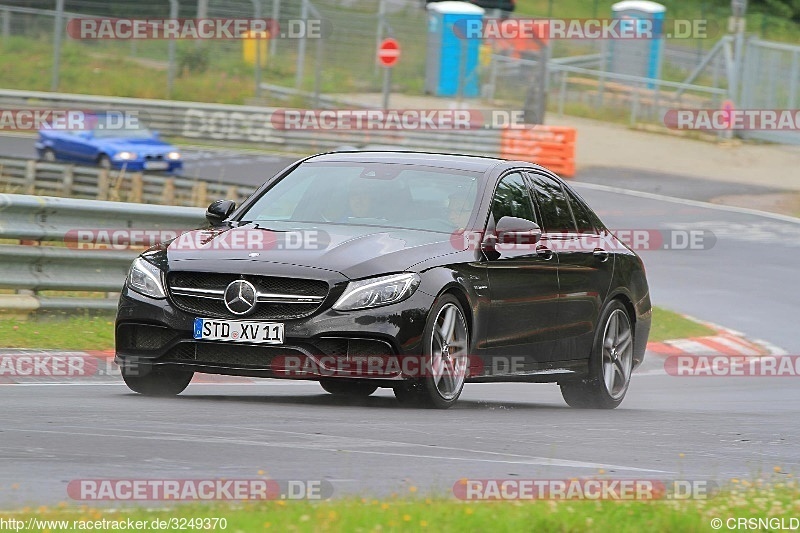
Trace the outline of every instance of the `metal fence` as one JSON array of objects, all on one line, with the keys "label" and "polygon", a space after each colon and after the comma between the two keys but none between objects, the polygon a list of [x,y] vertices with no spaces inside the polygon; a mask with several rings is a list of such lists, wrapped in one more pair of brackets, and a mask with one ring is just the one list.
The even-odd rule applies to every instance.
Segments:
[{"label": "metal fence", "polygon": [[[243,44],[240,40],[179,41],[175,68],[180,86],[181,73],[202,69],[224,76],[254,73],[253,102],[306,107],[359,106],[357,94],[379,91],[382,73],[375,60],[376,43],[386,35],[400,38],[404,55],[394,70],[394,89],[409,94],[423,94],[427,54],[427,16],[421,0],[209,0],[182,4],[179,16],[252,17],[257,14],[277,19],[283,29],[300,20],[320,19],[324,29],[322,39],[276,38],[264,44],[264,65],[256,70],[243,60]],[[714,53],[730,48],[730,37],[719,39],[667,40],[661,80],[623,78],[607,71],[608,47],[598,40],[555,40],[552,45],[547,93],[550,111],[616,120],[623,114],[630,123],[659,123],[666,108],[675,105],[702,108],[717,108],[724,90],[741,95],[741,100],[733,98],[739,108],[795,108],[798,96],[798,47],[751,38],[744,47],[741,71],[732,72],[730,67],[740,60]],[[255,143],[278,150],[305,154],[342,145],[376,143],[468,153],[497,153],[497,131],[461,132],[445,135],[439,132],[392,134],[353,132],[277,131],[269,125],[272,108],[258,105],[230,106],[158,100],[136,100],[68,95],[62,105],[86,104],[111,109],[140,109],[149,112],[153,126],[167,134],[193,139]],[[517,59],[487,53],[492,59],[480,74],[485,96],[492,97],[496,107],[522,109],[536,80],[530,56]],[[163,40],[81,41],[65,38],[65,44],[81,56],[111,62],[121,57],[135,60],[149,67],[168,69],[169,43]],[[18,47],[54,39],[55,10],[0,6],[0,30],[5,44],[17,38],[34,39],[13,45]],[[670,3],[669,17],[692,19],[705,18],[715,23],[713,35],[724,34],[729,9],[701,3]],[[748,29],[765,37],[786,37],[797,31],[789,22],[751,13]],[[0,91],[0,105],[58,105],[57,94],[36,93],[12,95],[10,91]],[[784,142],[797,142],[797,134],[748,133],[744,136]],[[567,17],[576,15],[552,2],[538,16]],[[99,9],[93,0],[70,2],[72,9]],[[608,17],[596,1],[593,8],[598,17]],[[63,24],[82,14],[64,13]],[[162,16],[170,16],[168,2],[164,2]],[[742,80],[741,90],[730,85],[730,81]]]},{"label": "metal fence", "polygon": [[[605,61],[601,55],[588,55],[569,61],[550,61],[548,67],[547,92],[548,109],[560,115],[569,114],[587,115],[599,118],[625,119],[631,126],[642,123],[663,124],[664,115],[669,109],[680,108],[703,109],[719,109],[728,92],[726,88],[662,80],[614,73],[598,68]],[[500,102],[506,105],[523,106],[524,96],[517,88],[533,83],[538,71],[537,61],[499,56],[492,56],[492,68],[483,94],[490,100]]]},{"label": "metal fence", "polygon": [[[148,205],[128,203],[9,194],[0,194],[0,270],[0,289],[12,289],[23,292],[12,294],[0,294],[0,309],[14,309],[27,312],[39,309],[73,309],[77,308],[110,309],[116,306],[117,300],[115,292],[121,290],[130,262],[141,250],[109,245],[110,249],[84,248],[71,237],[80,229],[89,229],[93,231],[122,229],[153,230],[176,230],[196,228],[204,224],[204,210],[199,208]],[[56,296],[51,291],[112,292],[111,298],[100,296],[92,298],[80,295],[73,297]]]},{"label": "metal fence", "polygon": [[[742,70],[742,84],[738,106],[743,109],[797,109],[800,104],[800,46],[769,42],[753,39],[746,42]],[[787,144],[800,145],[800,131],[751,131],[743,133],[745,137]]]}]

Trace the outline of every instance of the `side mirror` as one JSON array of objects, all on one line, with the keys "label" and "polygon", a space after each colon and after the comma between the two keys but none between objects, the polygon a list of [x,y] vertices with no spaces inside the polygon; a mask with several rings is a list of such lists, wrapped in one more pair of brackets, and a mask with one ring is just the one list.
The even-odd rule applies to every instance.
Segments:
[{"label": "side mirror", "polygon": [[211,203],[207,209],[205,216],[208,222],[213,226],[220,224],[232,214],[236,207],[236,203],[229,200],[218,200]]},{"label": "side mirror", "polygon": [[485,251],[496,251],[497,245],[516,245],[533,247],[540,239],[542,235],[542,231],[538,225],[530,220],[509,216],[503,216],[496,224],[495,230],[493,234],[488,234],[484,240],[481,247]]}]

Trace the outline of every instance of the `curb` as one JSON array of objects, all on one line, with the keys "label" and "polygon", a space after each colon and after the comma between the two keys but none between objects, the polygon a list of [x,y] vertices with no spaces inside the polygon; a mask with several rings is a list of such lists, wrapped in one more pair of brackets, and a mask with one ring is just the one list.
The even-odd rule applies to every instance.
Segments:
[{"label": "curb", "polygon": [[750,339],[740,332],[711,322],[703,321],[687,315],[681,315],[685,318],[706,326],[716,331],[716,335],[689,338],[668,340],[661,342],[649,342],[646,349],[650,354],[667,357],[674,355],[715,356],[737,356],[758,357],[787,355],[786,351],[772,344],[762,340]]},{"label": "curb", "polygon": [[773,367],[777,365],[781,357],[787,355],[787,351],[763,340],[749,338],[741,332],[683,314],[683,317],[713,329],[716,334],[706,336],[667,340],[660,342],[651,342],[647,344],[645,360],[642,366],[636,370],[637,374],[664,375],[674,375],[677,356],[718,359],[723,360],[722,366],[730,370],[735,365],[748,365],[752,367],[767,366],[771,363]]}]

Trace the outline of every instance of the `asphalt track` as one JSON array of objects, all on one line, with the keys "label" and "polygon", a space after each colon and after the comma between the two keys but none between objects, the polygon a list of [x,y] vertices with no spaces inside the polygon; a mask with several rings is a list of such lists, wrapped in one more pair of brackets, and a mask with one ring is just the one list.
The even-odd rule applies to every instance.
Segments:
[{"label": "asphalt track", "polygon": [[[445,412],[401,408],[387,389],[365,400],[344,401],[323,393],[316,383],[263,380],[255,384],[194,384],[175,400],[138,397],[112,379],[59,385],[12,385],[0,387],[0,508],[68,500],[66,486],[72,479],[254,478],[261,471],[275,479],[329,480],[336,494],[406,494],[412,485],[421,493],[447,493],[460,478],[563,478],[598,475],[615,478],[728,480],[732,478],[779,477],[800,471],[800,426],[796,423],[800,394],[796,377],[674,377],[663,374],[661,361],[652,357],[635,377],[623,405],[615,411],[583,411],[566,408],[555,385],[501,384],[467,385],[457,406]],[[796,263],[800,249],[800,224],[786,219],[616,188],[615,173],[583,174],[577,187],[612,229],[711,229],[718,237],[710,250],[642,250],[655,304],[728,326],[798,354],[797,309]],[[664,187],[685,191],[678,176],[650,176]],[[640,189],[653,192],[652,182],[644,175]],[[725,185],[714,186],[702,194],[725,193]]]}]

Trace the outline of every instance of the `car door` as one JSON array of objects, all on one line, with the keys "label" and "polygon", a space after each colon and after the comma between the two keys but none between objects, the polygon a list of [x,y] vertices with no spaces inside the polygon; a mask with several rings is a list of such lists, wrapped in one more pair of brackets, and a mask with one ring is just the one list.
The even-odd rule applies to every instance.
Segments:
[{"label": "car door", "polygon": [[601,237],[589,207],[558,179],[543,173],[531,172],[527,175],[532,182],[534,194],[545,228],[544,241],[549,241],[558,252],[559,260],[559,339],[556,360],[584,359],[591,351],[595,328],[613,275],[614,255],[606,247],[605,241]]},{"label": "car door", "polygon": [[56,151],[60,153],[60,157],[67,160],[78,162],[84,162],[93,161],[89,155],[92,148],[90,142],[91,130],[70,130],[62,133],[58,141]]},{"label": "car door", "polygon": [[[519,245],[505,245],[495,253],[487,253],[486,265],[488,275],[490,296],[489,325],[486,347],[490,356],[487,372],[496,375],[534,369],[541,363],[553,359],[558,326],[558,254],[545,245],[524,243]],[[499,180],[494,192],[486,232],[492,235],[496,222],[503,216],[511,216],[525,219],[538,223],[527,183],[522,173],[515,171],[504,176]]]}]

